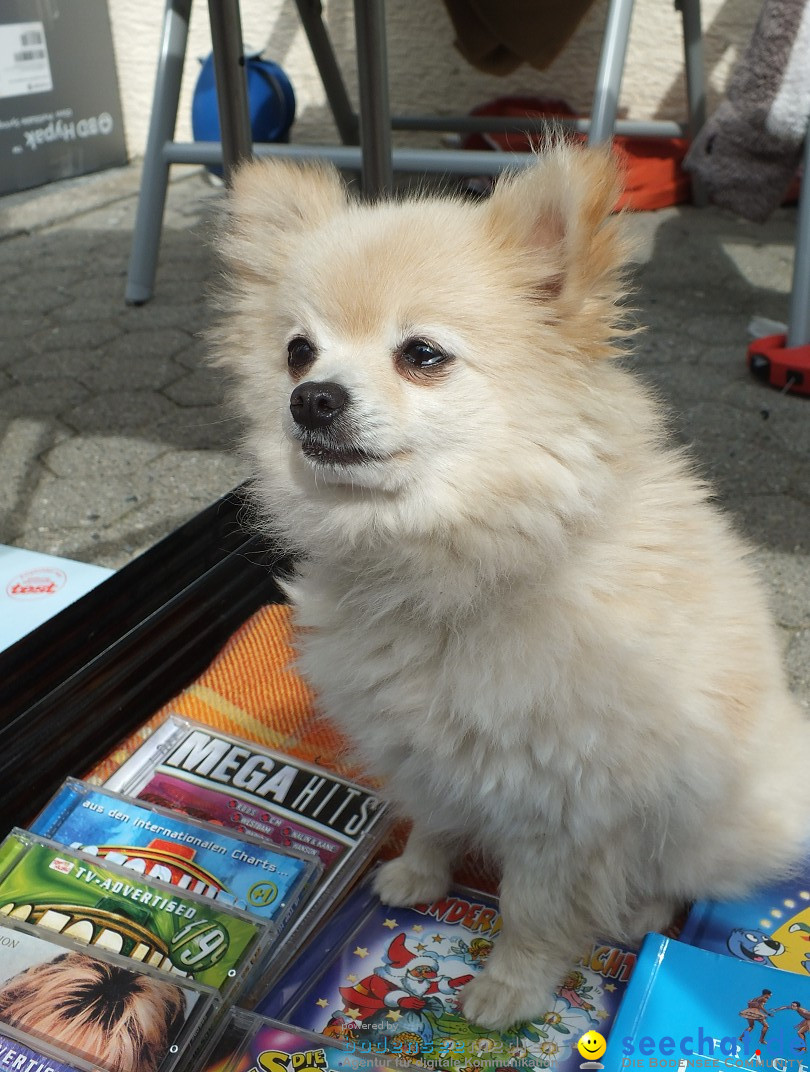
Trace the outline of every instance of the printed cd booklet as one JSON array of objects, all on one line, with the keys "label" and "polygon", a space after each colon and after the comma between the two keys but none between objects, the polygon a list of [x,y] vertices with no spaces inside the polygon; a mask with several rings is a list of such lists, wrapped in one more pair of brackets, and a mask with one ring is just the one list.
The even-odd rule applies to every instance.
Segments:
[{"label": "printed cd booklet", "polygon": [[[85,948],[64,935],[41,931],[22,921],[9,918],[0,922],[0,1033],[11,1048],[13,1036],[19,1061],[26,1057],[22,1041],[39,1053],[44,1068],[86,1070],[88,1066],[108,1072],[170,1072],[200,1046],[213,1028],[220,1006],[218,993],[189,979],[170,975],[97,948]],[[10,1061],[10,1049],[5,1049],[5,1062]],[[30,1072],[39,1071],[37,1064],[30,1065]],[[10,1066],[27,1070],[26,1064]],[[7,1067],[0,1054],[0,1067]]]},{"label": "printed cd booklet", "polygon": [[240,988],[266,955],[274,933],[269,925],[233,907],[219,906],[217,902],[154,880],[147,881],[136,873],[17,829],[0,844],[0,916],[25,922],[42,931],[54,931],[91,948],[107,950],[170,974],[191,978],[225,995]]},{"label": "printed cd booklet", "polygon": [[302,897],[306,896],[321,870],[318,860],[295,850],[272,846],[246,834],[233,836],[223,827],[190,819],[179,813],[141,803],[70,778],[30,826],[31,832],[74,849],[79,849],[152,879],[157,879],[248,912],[273,923],[280,930],[286,925]]},{"label": "printed cd booklet", "polygon": [[459,1010],[462,987],[481,971],[500,934],[502,922],[496,898],[459,886],[432,903],[405,908],[383,906],[367,882],[355,889],[258,1005],[258,1013],[346,1042],[358,1051],[369,1045],[371,1053],[460,1069],[480,1063],[545,1068],[573,1072],[582,1061],[574,1046],[583,1033],[594,1029],[606,1036],[635,964],[635,952],[610,942],[591,947],[559,982],[550,1005],[533,1021],[502,1032],[490,1031],[467,1022]]}]

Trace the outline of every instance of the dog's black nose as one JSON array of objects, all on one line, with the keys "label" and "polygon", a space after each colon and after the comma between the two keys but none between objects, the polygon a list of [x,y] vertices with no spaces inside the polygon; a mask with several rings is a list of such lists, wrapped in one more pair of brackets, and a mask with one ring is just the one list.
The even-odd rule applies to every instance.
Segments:
[{"label": "dog's black nose", "polygon": [[320,382],[308,381],[296,387],[290,396],[290,410],[295,422],[306,429],[313,430],[327,427],[347,404],[349,396],[342,386],[333,382]]}]

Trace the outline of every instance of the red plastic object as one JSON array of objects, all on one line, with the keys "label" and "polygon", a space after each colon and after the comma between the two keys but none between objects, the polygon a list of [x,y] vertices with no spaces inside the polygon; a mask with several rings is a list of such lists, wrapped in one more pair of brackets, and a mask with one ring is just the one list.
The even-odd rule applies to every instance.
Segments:
[{"label": "red plastic object", "polygon": [[797,394],[810,395],[810,344],[794,347],[786,347],[786,334],[779,334],[759,338],[749,345],[747,352],[747,364],[752,374],[765,383],[775,388]]},{"label": "red plastic object", "polygon": [[[687,139],[659,137],[637,137],[618,135],[613,138],[613,147],[621,163],[624,177],[624,189],[615,208],[639,211],[652,210],[689,201],[691,197],[691,177],[680,167],[689,145]],[[488,102],[473,109],[470,115],[518,118],[573,119],[580,117],[565,101],[528,96],[507,96]],[[464,148],[524,152],[537,150],[544,140],[541,134],[513,133],[477,133],[468,135],[462,142]],[[587,136],[576,134],[571,139],[585,143]]]}]

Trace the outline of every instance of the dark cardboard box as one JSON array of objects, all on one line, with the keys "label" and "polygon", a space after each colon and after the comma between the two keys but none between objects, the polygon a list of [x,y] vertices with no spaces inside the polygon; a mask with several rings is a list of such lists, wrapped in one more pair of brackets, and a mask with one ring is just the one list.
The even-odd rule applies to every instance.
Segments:
[{"label": "dark cardboard box", "polygon": [[128,162],[107,0],[0,0],[0,194],[124,164]]}]

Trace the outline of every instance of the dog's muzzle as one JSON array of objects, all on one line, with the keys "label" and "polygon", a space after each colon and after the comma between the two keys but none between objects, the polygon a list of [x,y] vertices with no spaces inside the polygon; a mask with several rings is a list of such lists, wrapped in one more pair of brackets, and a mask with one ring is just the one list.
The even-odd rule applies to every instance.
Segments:
[{"label": "dog's muzzle", "polygon": [[295,387],[290,397],[290,409],[294,422],[304,430],[311,431],[327,429],[349,403],[349,395],[339,383],[308,381]]},{"label": "dog's muzzle", "polygon": [[296,386],[290,397],[290,411],[296,426],[295,437],[300,443],[302,452],[311,463],[321,466],[350,466],[383,460],[378,456],[371,454],[359,446],[356,441],[356,430],[347,413],[350,407],[350,396],[347,390],[337,383],[328,381],[319,382],[309,381]]}]

